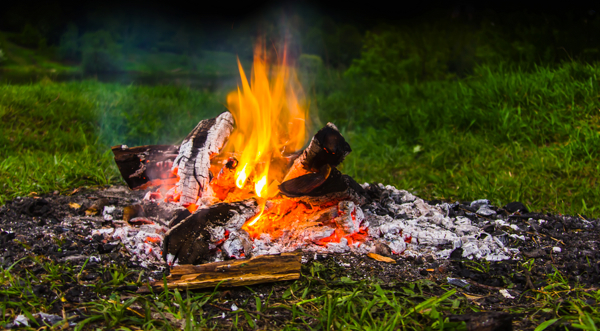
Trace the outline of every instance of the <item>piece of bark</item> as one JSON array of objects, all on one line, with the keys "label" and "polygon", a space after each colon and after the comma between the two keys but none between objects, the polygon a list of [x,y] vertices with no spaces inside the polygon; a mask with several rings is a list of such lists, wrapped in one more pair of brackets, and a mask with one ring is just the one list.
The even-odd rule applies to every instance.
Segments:
[{"label": "piece of bark", "polygon": [[169,145],[150,145],[134,147],[130,148],[125,145],[112,146],[115,161],[124,180],[131,189],[145,189],[151,186],[158,186],[164,183],[175,183],[177,178],[170,170],[172,164],[179,152],[179,146]]},{"label": "piece of bark", "polygon": [[324,165],[328,165],[332,168],[338,166],[351,151],[350,145],[345,140],[337,128],[333,123],[327,123],[327,125],[317,132],[313,137],[309,145],[294,162],[284,179],[286,181],[310,173],[319,172]]},{"label": "piece of bark", "polygon": [[[233,203],[221,203],[205,208],[200,208],[192,214],[185,210],[181,212],[170,221],[171,228],[166,234],[163,243],[163,257],[169,265],[178,260],[180,264],[194,264],[207,262],[211,245],[222,243],[227,240],[225,233],[238,233],[246,232],[240,229],[246,221],[258,212],[258,205],[254,199]],[[231,238],[236,244],[243,245],[243,238]]]},{"label": "piece of bark", "polygon": [[193,131],[184,139],[180,147],[178,155],[174,161],[173,165],[173,169],[177,169],[177,173],[180,178],[178,185],[178,190],[181,194],[180,201],[183,205],[196,203],[198,197],[206,193],[210,188],[209,183],[212,178],[210,171],[210,165],[211,157],[219,153],[233,129],[234,125],[234,119],[230,112],[225,112],[215,118],[200,121]]},{"label": "piece of bark", "polygon": [[[166,279],[168,288],[187,289],[192,289],[214,287],[218,285],[227,287],[251,285],[255,284],[297,279],[300,277],[301,261],[301,255],[296,253],[284,253],[280,255],[263,255],[254,257],[250,259],[244,259],[211,263],[200,265],[181,265],[173,267],[170,274]],[[164,286],[164,282],[157,281],[152,285],[157,286]]]}]

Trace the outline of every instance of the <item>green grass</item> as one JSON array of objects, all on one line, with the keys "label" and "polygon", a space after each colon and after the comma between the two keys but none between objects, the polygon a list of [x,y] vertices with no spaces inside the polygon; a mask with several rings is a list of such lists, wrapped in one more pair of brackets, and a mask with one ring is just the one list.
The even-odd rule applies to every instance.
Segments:
[{"label": "green grass", "polygon": [[[219,288],[191,292],[187,291],[169,290],[139,295],[115,290],[123,285],[146,286],[143,271],[133,271],[122,265],[112,265],[91,270],[68,263],[56,263],[40,256],[21,259],[9,267],[0,270],[0,292],[2,296],[0,326],[12,322],[20,313],[33,320],[32,316],[39,312],[66,311],[65,318],[53,328],[65,327],[67,322],[76,322],[75,330],[99,328],[165,330],[209,328],[243,330],[253,329],[266,324],[285,330],[309,329],[314,330],[399,330],[467,330],[464,322],[450,322],[450,316],[487,310],[477,301],[488,295],[498,295],[495,290],[483,295],[470,294],[463,289],[446,284],[445,279],[408,282],[401,280],[384,284],[375,279],[353,280],[345,275],[349,272],[331,259],[303,266],[301,279],[283,285],[264,285],[233,290],[244,295],[231,297],[231,293]],[[503,310],[516,314],[517,328],[542,330],[551,325],[596,331],[600,318],[596,303],[600,301],[600,291],[568,283],[559,271],[546,275],[546,285],[536,290],[526,290]],[[67,291],[74,286],[83,286],[97,297],[94,301],[81,303],[70,301]],[[545,270],[544,262],[531,261],[517,267],[515,273],[540,267]],[[100,273],[103,277],[94,281],[82,281],[81,276],[91,272]],[[43,298],[33,295],[35,287],[46,286],[50,290]],[[83,315],[78,318],[71,314],[76,311]],[[240,310],[230,310],[234,303]]]},{"label": "green grass", "polygon": [[[12,34],[4,32],[0,32],[0,49],[3,51],[5,59],[0,65],[1,69],[25,74],[38,73],[54,74],[55,73],[64,73],[75,72],[79,70],[78,68],[60,63],[59,61],[50,60],[47,55],[40,51],[30,49],[17,45],[9,40],[9,38]],[[52,52],[49,48],[46,52]]]},{"label": "green grass", "polygon": [[145,87],[104,84],[92,81],[67,83],[55,83],[45,81],[39,84],[25,85],[0,85],[0,203],[19,195],[23,196],[35,192],[39,194],[56,190],[63,191],[83,185],[102,185],[121,182],[113,160],[110,145],[127,144],[131,146],[147,144],[176,144],[202,119],[214,116],[226,109],[221,103],[222,95],[171,87]]},{"label": "green grass", "polygon": [[[526,203],[533,210],[547,210],[598,217],[600,212],[595,202],[600,200],[596,179],[599,172],[600,128],[600,69],[594,65],[568,63],[555,68],[540,67],[532,70],[478,68],[475,75],[463,80],[425,82],[413,84],[382,84],[339,76],[334,72],[319,81],[313,92],[323,122],[332,121],[338,124],[354,150],[344,163],[343,170],[361,182],[377,181],[413,191],[425,198],[456,200],[487,198],[499,205],[516,200]],[[17,196],[69,190],[82,185],[103,185],[121,182],[108,147],[118,144],[138,145],[179,142],[201,119],[213,116],[224,110],[225,95],[168,86],[147,87],[100,83],[95,81],[56,83],[46,79],[31,85],[0,85],[0,204]],[[260,318],[278,319],[272,312],[282,310],[291,313],[287,328],[340,329],[394,329],[400,327],[407,329],[464,329],[464,325],[448,323],[447,315],[479,310],[478,306],[444,283],[418,282],[380,285],[376,280],[357,281],[347,278],[334,267],[311,264],[301,280],[291,284],[288,291],[273,294],[269,300],[250,295],[235,314],[230,327],[236,329],[252,329]],[[117,285],[142,284],[140,275],[115,267],[109,271],[111,278],[92,286],[99,300],[81,305],[88,319],[78,323],[80,327],[106,327],[136,326],[146,329],[176,329],[184,319],[189,327],[211,327],[215,316],[204,314],[213,305],[225,306],[217,291],[186,293],[167,291],[152,295],[140,295],[124,298],[112,291]],[[597,306],[589,305],[590,300],[600,301],[600,292],[567,282],[558,272],[548,276],[544,289],[523,292],[524,304],[507,310],[526,314],[533,325],[568,324],[592,331],[600,321]],[[42,265],[45,271],[35,275],[23,269],[18,272],[7,268],[1,271],[3,322],[11,322],[16,315],[46,311],[52,303],[28,297],[32,285],[46,283],[61,297],[60,285],[68,276],[76,282],[83,271],[65,264],[56,264],[39,257],[18,262]],[[483,273],[490,266],[473,266]]]},{"label": "green grass", "polygon": [[379,84],[373,81],[356,81],[340,77],[332,83],[335,88],[322,84],[332,92],[320,95],[317,104],[324,121],[334,121],[349,139],[353,151],[343,164],[343,171],[362,181],[377,181],[413,191],[422,197],[431,199],[468,200],[487,197],[497,205],[519,200],[534,210],[544,210],[597,217],[600,211],[594,202],[600,201],[600,191],[596,180],[600,158],[600,69],[595,65],[567,63],[557,68],[539,67],[527,73],[519,70],[478,68],[475,75],[463,80],[426,82],[415,84]]}]

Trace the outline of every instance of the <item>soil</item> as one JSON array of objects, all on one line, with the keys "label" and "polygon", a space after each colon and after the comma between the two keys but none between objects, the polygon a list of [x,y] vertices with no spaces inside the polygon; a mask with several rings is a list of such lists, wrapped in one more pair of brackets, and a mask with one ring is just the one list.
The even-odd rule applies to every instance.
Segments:
[{"label": "soil", "polygon": [[[520,295],[529,290],[545,287],[547,276],[558,270],[570,284],[580,284],[588,288],[596,288],[600,282],[600,251],[598,245],[600,221],[579,216],[543,214],[530,212],[516,202],[503,207],[491,207],[507,224],[486,226],[484,230],[497,236],[499,231],[506,233],[504,245],[521,250],[519,259],[492,262],[463,260],[459,248],[446,260],[437,259],[432,256],[412,257],[392,254],[395,264],[380,262],[365,255],[305,253],[303,257],[303,277],[308,277],[317,268],[331,271],[331,277],[346,277],[352,280],[379,279],[383,286],[394,287],[399,284],[426,279],[437,284],[449,285],[464,293],[478,298],[473,301],[482,311],[501,312],[507,308],[528,304],[527,298]],[[139,203],[144,195],[143,191],[131,191],[125,187],[112,186],[92,189],[84,188],[75,190],[69,195],[50,194],[42,196],[18,198],[0,207],[0,262],[5,269],[14,264],[14,272],[19,273],[25,269],[33,275],[48,274],[43,263],[50,260],[72,269],[82,271],[78,282],[66,278],[58,281],[63,297],[60,301],[56,294],[48,285],[36,285],[28,295],[42,297],[53,304],[49,314],[72,316],[71,325],[85,318],[85,311],[79,308],[81,303],[91,302],[107,296],[92,285],[100,281],[109,282],[115,269],[122,268],[134,272],[129,276],[134,283],[138,277],[144,282],[162,279],[169,270],[155,263],[145,267],[132,261],[127,250],[121,245],[105,242],[101,236],[91,237],[92,230],[111,225],[102,216],[103,206],[116,206],[113,216],[118,220],[126,206]],[[231,314],[231,302],[242,302],[253,295],[281,295],[288,289],[291,282],[251,286],[252,291],[246,288],[230,288],[221,293],[223,304],[211,304],[206,307],[205,314]],[[491,220],[475,213],[470,201],[452,204],[451,213],[469,218],[473,223],[483,223]],[[261,323],[280,325],[291,317],[287,310],[274,312],[278,317],[261,319]],[[510,316],[516,329],[532,329],[536,326],[525,316]],[[137,286],[122,286],[110,290],[126,295],[138,290]],[[535,261],[529,271],[521,266],[531,258]],[[145,209],[147,213],[159,209],[146,202]],[[477,320],[465,315],[453,318],[457,320]],[[30,259],[15,263],[26,256],[35,257],[39,264]],[[223,326],[231,323],[224,319]],[[440,201],[428,201],[433,205]],[[524,236],[526,240],[521,240],[517,236]]]}]

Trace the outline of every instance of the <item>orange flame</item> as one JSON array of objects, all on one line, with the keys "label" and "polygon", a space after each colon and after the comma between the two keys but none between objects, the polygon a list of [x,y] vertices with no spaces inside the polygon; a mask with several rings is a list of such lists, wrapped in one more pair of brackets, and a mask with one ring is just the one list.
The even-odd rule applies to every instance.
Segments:
[{"label": "orange flame", "polygon": [[[302,93],[295,71],[288,63],[287,55],[285,50],[277,65],[271,67],[267,64],[265,42],[260,42],[255,49],[251,78],[249,82],[238,58],[238,63],[241,79],[241,87],[227,95],[228,108],[235,118],[236,128],[229,138],[226,151],[237,152],[238,164],[235,175],[236,186],[241,189],[251,183],[254,189],[254,194],[262,201],[260,210],[264,210],[264,201],[278,193],[277,184],[282,181],[286,171],[285,162],[279,162],[286,156],[302,148],[306,141],[307,135],[306,129],[307,111],[300,101]],[[251,222],[256,222],[260,215]]]}]

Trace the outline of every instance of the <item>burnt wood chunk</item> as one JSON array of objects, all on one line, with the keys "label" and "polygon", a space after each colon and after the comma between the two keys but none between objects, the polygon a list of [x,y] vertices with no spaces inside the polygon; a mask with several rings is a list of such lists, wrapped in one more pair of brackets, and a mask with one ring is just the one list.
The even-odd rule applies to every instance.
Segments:
[{"label": "burnt wood chunk", "polygon": [[210,161],[213,156],[219,153],[234,127],[234,118],[229,112],[225,112],[215,118],[200,121],[193,131],[184,139],[179,150],[179,154],[174,161],[173,166],[173,170],[177,169],[177,173],[180,178],[178,185],[178,190],[181,194],[180,202],[184,205],[188,204],[195,203],[198,197],[201,196],[209,190],[209,183],[212,178],[210,171]]},{"label": "burnt wood chunk", "polygon": [[128,148],[125,144],[112,147],[115,161],[124,180],[131,189],[145,189],[151,186],[158,186],[164,183],[176,183],[177,179],[170,169],[179,152],[179,146],[169,145],[151,145]]},{"label": "burnt wood chunk", "polygon": [[[170,274],[167,278],[167,286],[170,288],[187,289],[192,289],[214,287],[218,285],[227,287],[251,285],[255,284],[297,279],[300,277],[301,261],[301,254],[291,253],[285,253],[278,255],[263,255],[247,259],[242,259],[234,261],[227,261],[211,263],[200,265],[181,265],[173,267]],[[152,285],[157,286],[164,286],[164,282],[157,281]]]},{"label": "burnt wood chunk", "polygon": [[314,190],[320,186],[325,183],[331,172],[331,167],[326,164],[321,168],[319,172],[306,174],[286,181],[279,185],[280,190],[287,196],[294,197],[303,196],[309,194]]},{"label": "burnt wood chunk", "polygon": [[350,145],[346,141],[337,128],[333,123],[328,123],[325,127],[318,131],[313,137],[309,145],[294,162],[290,170],[284,179],[286,181],[311,172],[319,172],[325,164],[333,168],[339,165],[351,151]]},{"label": "burnt wood chunk", "polygon": [[[246,200],[241,202],[231,203],[220,203],[207,208],[202,208],[191,214],[185,210],[171,220],[171,228],[166,234],[163,243],[163,257],[169,265],[176,260],[181,264],[195,264],[207,261],[211,246],[228,241],[227,234],[231,232],[239,233],[246,232],[240,229],[246,220],[258,213],[256,200]],[[236,239],[231,238],[234,243]]]},{"label": "burnt wood chunk", "polygon": [[291,197],[298,198],[303,201],[314,204],[319,204],[331,201],[351,200],[358,205],[361,205],[368,202],[368,197],[365,190],[351,177],[341,173],[338,169],[333,168],[330,174],[323,184],[307,193],[301,194],[294,192],[285,192],[285,182],[280,185],[281,194]]}]

